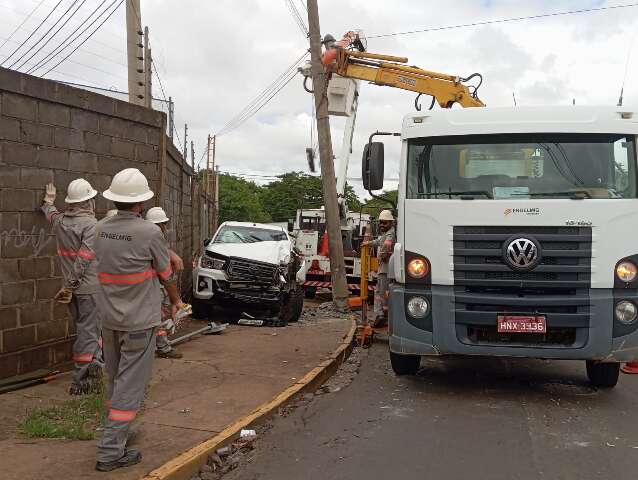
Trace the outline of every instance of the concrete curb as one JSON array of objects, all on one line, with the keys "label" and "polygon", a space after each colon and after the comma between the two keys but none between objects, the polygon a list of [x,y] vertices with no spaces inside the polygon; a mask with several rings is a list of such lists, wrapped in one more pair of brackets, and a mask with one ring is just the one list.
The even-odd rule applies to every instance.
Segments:
[{"label": "concrete curb", "polygon": [[220,433],[188,450],[146,475],[142,480],[187,480],[198,473],[202,465],[206,463],[207,457],[221,447],[231,443],[241,430],[256,424],[266,419],[299,394],[314,391],[336,372],[339,366],[349,357],[354,345],[353,341],[356,329],[356,323],[353,319],[350,331],[344,336],[337,349],[325,360],[298,381],[284,390],[267,403],[263,404],[247,415],[230,424]]}]

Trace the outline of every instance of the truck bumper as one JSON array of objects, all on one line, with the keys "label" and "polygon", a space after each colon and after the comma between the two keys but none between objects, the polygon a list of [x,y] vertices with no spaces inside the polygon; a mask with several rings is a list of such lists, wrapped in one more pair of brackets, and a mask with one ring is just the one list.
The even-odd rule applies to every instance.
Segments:
[{"label": "truck bumper", "polygon": [[[411,355],[464,355],[593,360],[612,362],[625,362],[638,360],[638,322],[630,326],[623,325],[615,320],[614,307],[617,301],[627,299],[638,303],[638,290],[588,289],[589,307],[586,312],[575,315],[548,313],[539,310],[537,314],[545,316],[549,334],[518,334],[500,335],[495,332],[498,312],[478,311],[469,316],[456,302],[454,286],[412,287],[394,283],[390,288],[390,306],[389,317],[390,349],[393,353]],[[417,295],[426,297],[431,305],[428,315],[422,319],[415,319],[407,313],[406,305],[410,298]],[[516,315],[516,307],[512,307],[507,313]]]}]

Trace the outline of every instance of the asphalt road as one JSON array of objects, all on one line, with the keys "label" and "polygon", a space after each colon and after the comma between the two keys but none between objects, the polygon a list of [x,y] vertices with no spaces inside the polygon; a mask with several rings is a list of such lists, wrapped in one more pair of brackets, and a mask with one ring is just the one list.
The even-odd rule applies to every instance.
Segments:
[{"label": "asphalt road", "polygon": [[484,479],[488,480],[539,479],[615,479],[636,479],[638,467],[638,376],[622,375],[620,384],[612,391],[598,391],[588,386],[583,364],[579,362],[550,362],[535,360],[469,359],[427,360],[416,377],[397,377],[391,372],[385,344],[375,344],[372,349],[361,352],[363,359],[359,373],[351,384],[338,392],[319,396],[301,406],[288,416],[275,419],[271,428],[261,436],[254,451],[244,458],[240,467],[226,476],[225,480],[340,479]]}]

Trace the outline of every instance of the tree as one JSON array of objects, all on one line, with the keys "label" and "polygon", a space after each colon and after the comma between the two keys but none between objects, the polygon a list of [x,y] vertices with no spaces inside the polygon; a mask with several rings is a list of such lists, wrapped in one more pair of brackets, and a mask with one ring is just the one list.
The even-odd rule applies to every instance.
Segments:
[{"label": "tree", "polygon": [[[371,214],[374,218],[378,217],[379,213],[383,210],[387,209],[392,210],[392,206],[389,202],[382,200],[373,198],[368,200],[363,207],[363,212]],[[398,190],[393,190],[389,191],[385,191],[378,197],[386,198],[392,200],[396,205],[398,197]]]},{"label": "tree", "polygon": [[260,201],[260,196],[264,188],[244,179],[225,174],[221,174],[219,178],[219,223],[226,221],[271,222],[271,216],[264,209]]}]

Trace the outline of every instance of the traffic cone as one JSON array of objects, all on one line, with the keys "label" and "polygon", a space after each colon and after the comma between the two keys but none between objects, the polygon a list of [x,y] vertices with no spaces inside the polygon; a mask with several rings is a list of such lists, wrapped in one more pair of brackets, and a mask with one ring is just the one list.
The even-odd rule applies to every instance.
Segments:
[{"label": "traffic cone", "polygon": [[318,255],[323,256],[329,256],[329,248],[328,235],[326,231],[323,236],[321,240],[321,242],[319,250]]},{"label": "traffic cone", "polygon": [[629,362],[625,364],[621,367],[621,371],[624,373],[629,374],[638,374],[638,361],[633,361],[635,362]]}]

